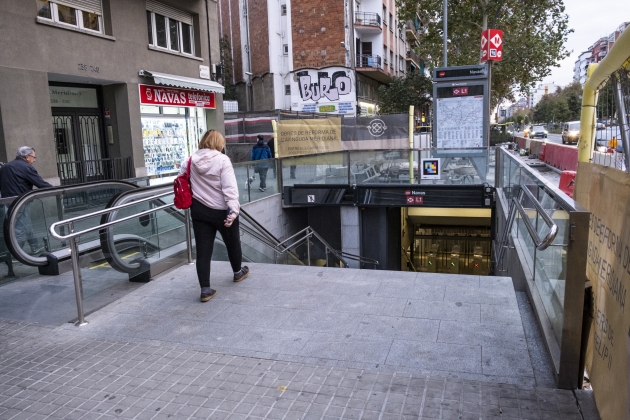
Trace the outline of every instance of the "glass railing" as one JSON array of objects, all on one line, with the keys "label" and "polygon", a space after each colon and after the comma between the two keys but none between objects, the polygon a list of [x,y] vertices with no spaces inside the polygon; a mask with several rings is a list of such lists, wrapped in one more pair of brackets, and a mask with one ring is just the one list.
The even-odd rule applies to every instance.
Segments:
[{"label": "glass railing", "polygon": [[[278,165],[281,169],[282,176],[280,180],[283,186],[290,186],[298,184],[373,184],[377,183],[400,184],[442,184],[446,185],[461,184],[494,184],[494,167],[495,153],[494,148],[476,148],[474,149],[401,149],[344,151],[305,156],[290,157],[279,159]],[[423,159],[433,159],[438,161],[437,167],[428,162],[426,168],[421,168]],[[436,175],[429,179],[423,179],[422,169],[426,175]],[[413,177],[410,176],[410,153],[413,170]]]},{"label": "glass railing", "polygon": [[[587,237],[589,213],[550,182],[508,150],[498,149],[497,154],[497,174],[496,178],[497,196],[504,212],[509,206],[510,217],[496,237],[511,238],[539,315],[544,313],[543,330],[550,333],[547,339],[552,357],[558,371],[564,350],[571,352],[570,344],[579,348],[581,325],[575,322],[575,317],[582,314],[585,274],[580,266],[586,259],[586,242],[576,241],[575,237]],[[510,247],[508,239],[503,239],[493,248],[497,275],[512,274],[505,255]],[[568,344],[574,337],[578,337],[578,343]],[[568,330],[571,338],[565,340],[563,336]],[[509,223],[513,216],[513,228]]]}]

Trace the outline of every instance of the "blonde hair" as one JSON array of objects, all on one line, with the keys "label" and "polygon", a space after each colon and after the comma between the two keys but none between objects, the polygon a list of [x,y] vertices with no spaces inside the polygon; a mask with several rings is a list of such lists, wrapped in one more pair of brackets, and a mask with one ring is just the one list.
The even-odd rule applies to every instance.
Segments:
[{"label": "blonde hair", "polygon": [[220,152],[225,148],[225,140],[223,136],[217,131],[212,128],[204,133],[199,143],[198,149],[211,149],[216,150]]}]

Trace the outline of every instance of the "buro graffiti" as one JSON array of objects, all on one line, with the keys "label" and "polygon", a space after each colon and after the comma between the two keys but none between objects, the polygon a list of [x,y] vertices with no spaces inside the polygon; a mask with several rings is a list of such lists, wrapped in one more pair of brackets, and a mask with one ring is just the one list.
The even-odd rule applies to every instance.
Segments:
[{"label": "buro graffiti", "polygon": [[307,71],[301,71],[296,73],[299,83],[299,90],[302,101],[317,101],[324,97],[331,101],[339,100],[339,95],[347,95],[351,93],[352,86],[350,77],[348,77],[344,71],[337,71],[333,73],[332,78],[328,76],[328,72],[317,72],[318,81],[311,84],[311,76],[309,76]]}]

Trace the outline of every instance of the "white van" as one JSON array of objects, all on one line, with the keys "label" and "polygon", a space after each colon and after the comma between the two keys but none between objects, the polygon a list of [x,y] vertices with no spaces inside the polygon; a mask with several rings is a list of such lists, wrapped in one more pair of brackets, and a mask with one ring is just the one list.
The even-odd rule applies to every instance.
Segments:
[{"label": "white van", "polygon": [[572,122],[567,122],[562,125],[562,133],[561,135],[563,144],[569,143],[573,143],[577,144],[579,140],[580,121],[574,121]]}]

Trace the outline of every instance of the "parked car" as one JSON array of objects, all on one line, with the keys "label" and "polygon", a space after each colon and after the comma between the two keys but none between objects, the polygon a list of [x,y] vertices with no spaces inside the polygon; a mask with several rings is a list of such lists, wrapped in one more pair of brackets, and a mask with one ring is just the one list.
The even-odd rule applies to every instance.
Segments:
[{"label": "parked car", "polygon": [[541,138],[547,138],[548,133],[546,129],[541,125],[534,125],[529,127],[529,137],[532,138],[540,137]]},{"label": "parked car", "polygon": [[578,143],[579,139],[580,121],[574,121],[570,122],[562,124],[562,135],[561,133],[562,140],[562,144]]}]

